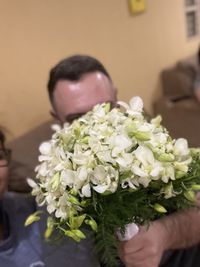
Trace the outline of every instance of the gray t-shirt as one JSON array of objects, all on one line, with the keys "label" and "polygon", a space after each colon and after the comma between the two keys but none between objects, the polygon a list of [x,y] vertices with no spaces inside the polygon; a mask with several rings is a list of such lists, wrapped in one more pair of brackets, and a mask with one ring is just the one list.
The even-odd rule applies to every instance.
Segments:
[{"label": "gray t-shirt", "polygon": [[93,244],[91,239],[87,239],[82,242],[77,243],[67,237],[62,239],[62,241],[46,242],[43,237],[43,234],[46,227],[45,218],[36,223],[34,223],[30,226],[24,228],[24,223],[28,215],[36,211],[36,207],[34,199],[25,195],[21,195],[14,193],[6,193],[6,194],[3,200],[3,212],[5,216],[3,216],[8,226],[6,229],[6,236],[4,240],[0,242],[0,267],[37,267],[41,266],[50,267],[99,267],[99,264],[93,248]]}]

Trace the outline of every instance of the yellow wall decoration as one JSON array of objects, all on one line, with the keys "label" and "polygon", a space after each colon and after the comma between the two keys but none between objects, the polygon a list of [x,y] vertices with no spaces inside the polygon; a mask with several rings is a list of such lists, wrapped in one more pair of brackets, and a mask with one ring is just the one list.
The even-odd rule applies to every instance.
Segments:
[{"label": "yellow wall decoration", "polygon": [[146,1],[144,0],[129,0],[130,9],[132,14],[136,14],[144,12],[146,9]]}]

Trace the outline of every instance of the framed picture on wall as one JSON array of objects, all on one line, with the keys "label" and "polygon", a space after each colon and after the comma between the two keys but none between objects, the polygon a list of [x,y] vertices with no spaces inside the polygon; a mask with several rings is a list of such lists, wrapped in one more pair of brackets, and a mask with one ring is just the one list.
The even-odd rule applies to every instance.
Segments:
[{"label": "framed picture on wall", "polygon": [[130,10],[132,14],[136,14],[143,13],[146,9],[146,0],[129,0],[129,2]]}]

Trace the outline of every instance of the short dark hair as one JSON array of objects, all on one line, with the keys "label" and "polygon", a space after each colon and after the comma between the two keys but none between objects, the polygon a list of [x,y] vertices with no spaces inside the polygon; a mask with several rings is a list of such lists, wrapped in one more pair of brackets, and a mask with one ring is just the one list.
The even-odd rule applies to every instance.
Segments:
[{"label": "short dark hair", "polygon": [[4,146],[5,140],[5,136],[2,130],[0,128],[0,142],[2,145],[3,146]]},{"label": "short dark hair", "polygon": [[47,87],[48,87],[48,92],[51,103],[53,99],[53,94],[55,89],[56,83],[60,80],[65,80],[76,81],[80,80],[83,75],[89,73],[97,71],[101,72],[105,75],[111,80],[111,78],[109,74],[101,62],[97,60],[97,59],[87,55],[73,55],[61,61],[55,66],[50,70],[49,79]]},{"label": "short dark hair", "polygon": [[197,55],[198,59],[198,63],[200,67],[200,44],[199,46]]}]

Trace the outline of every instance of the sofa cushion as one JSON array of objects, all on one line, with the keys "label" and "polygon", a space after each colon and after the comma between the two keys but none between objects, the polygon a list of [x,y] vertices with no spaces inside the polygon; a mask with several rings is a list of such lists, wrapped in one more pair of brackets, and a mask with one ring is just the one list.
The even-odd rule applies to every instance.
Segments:
[{"label": "sofa cushion", "polygon": [[178,99],[187,96],[193,96],[193,85],[196,73],[198,68],[197,59],[196,57],[191,57],[183,61],[179,61],[174,67],[164,70],[161,74],[161,78],[163,89],[163,94],[173,100],[174,99]]},{"label": "sofa cushion", "polygon": [[165,97],[162,97],[154,103],[154,111],[155,115],[161,114],[163,119],[162,125],[166,127],[170,134],[174,138],[178,138],[183,137],[187,139],[191,147],[200,147],[200,137],[199,139],[200,133],[200,105],[195,98],[187,99],[182,100],[174,102]]}]

